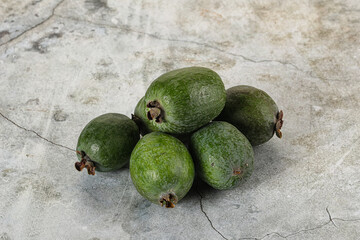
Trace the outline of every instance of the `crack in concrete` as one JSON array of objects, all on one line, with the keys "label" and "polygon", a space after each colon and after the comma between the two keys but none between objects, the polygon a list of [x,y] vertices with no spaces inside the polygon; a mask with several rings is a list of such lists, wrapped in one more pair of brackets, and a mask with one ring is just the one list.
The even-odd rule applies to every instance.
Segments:
[{"label": "crack in concrete", "polygon": [[53,17],[56,16],[55,13],[56,9],[66,0],[62,0],[58,2],[52,10],[50,15],[42,21],[27,29],[22,32],[16,36],[1,44],[0,43],[0,47],[1,47],[10,43],[19,38],[28,32],[29,32],[42,25]]},{"label": "crack in concrete", "polygon": [[[328,215],[329,219],[328,221],[317,226],[312,228],[302,229],[293,233],[291,233],[287,235],[283,235],[278,232],[271,232],[266,234],[262,237],[261,238],[253,237],[243,237],[238,239],[241,240],[262,240],[272,235],[276,235],[282,238],[286,239],[289,237],[305,232],[311,231],[322,228],[323,227],[331,223],[336,227],[339,227],[335,224],[334,220],[338,221],[349,222],[356,222],[360,221],[360,218],[349,219],[337,218],[333,218],[328,208],[329,207],[326,207],[326,211]],[[45,138],[35,131],[21,126],[0,112],[0,116],[4,117],[3,118],[17,127],[23,130],[34,133],[36,136],[44,140],[53,145],[64,148],[68,150],[76,152],[77,151],[68,147],[54,142]],[[196,188],[196,191],[200,197],[199,201],[200,205],[200,208],[202,212],[205,216],[210,224],[211,228],[219,234],[223,239],[228,240],[219,230],[214,227],[213,223],[207,213],[204,209],[203,202],[203,197],[199,190],[198,189],[198,181],[195,190]]]},{"label": "crack in concrete", "polygon": [[330,222],[333,223],[333,224],[336,228],[337,226],[333,220],[328,208],[327,206],[326,208],[326,212],[328,213],[329,219]]},{"label": "crack in concrete", "polygon": [[71,151],[72,151],[76,152],[77,151],[68,147],[54,142],[45,138],[35,131],[30,129],[24,128],[26,127],[21,126],[12,120],[10,119],[2,113],[0,111],[0,114],[3,118],[17,127],[28,132],[32,132],[34,134],[38,137],[46,141],[51,144],[67,149]]},{"label": "crack in concrete", "polygon": [[271,232],[267,234],[266,234],[262,237],[261,238],[251,237],[240,238],[239,240],[244,240],[246,239],[251,240],[249,239],[256,240],[261,240],[272,235],[276,235],[282,238],[286,239],[289,237],[302,233],[319,229],[331,223],[333,223],[333,224],[336,228],[337,226],[334,221],[335,220],[349,222],[355,222],[360,221],[360,217],[359,219],[350,219],[334,218],[332,217],[328,208],[327,206],[326,211],[328,215],[329,219],[327,222],[326,222],[312,228],[302,229],[298,231],[291,233],[287,235],[283,235],[277,232]]},{"label": "crack in concrete", "polygon": [[[360,221],[360,218],[351,219],[333,218],[330,213],[328,207],[326,207],[326,211],[328,215],[329,219],[328,221],[312,228],[302,229],[298,231],[291,233],[287,235],[283,235],[278,232],[271,232],[266,234],[262,237],[261,238],[253,237],[242,237],[237,239],[240,240],[262,240],[272,235],[275,235],[280,237],[286,239],[289,237],[302,233],[319,229],[331,223],[337,228],[338,227],[335,223],[334,220],[342,221],[347,222],[355,222]],[[224,239],[228,240],[220,231],[215,228],[211,220],[208,215],[205,211],[203,207],[203,197],[199,190],[198,189],[198,184],[197,182],[196,190],[198,194],[200,197],[200,208],[202,212],[205,216],[209,222],[214,231],[215,231]]]},{"label": "crack in concrete", "polygon": [[195,190],[196,188],[196,191],[200,197],[199,201],[200,205],[200,208],[202,212],[205,216],[210,224],[211,228],[219,234],[223,239],[227,240],[229,239],[225,237],[220,231],[215,228],[211,220],[208,215],[205,211],[203,207],[203,202],[202,204],[203,197],[199,190],[198,189],[198,181]]},{"label": "crack in concrete", "polygon": [[[79,19],[71,17],[66,17],[59,15],[55,14],[56,9],[66,0],[60,0],[52,10],[51,14],[46,18],[42,21],[27,29],[16,36],[1,44],[0,43],[0,47],[8,44],[19,38],[28,32],[29,32],[42,25],[53,17],[56,16],[60,18],[68,19],[73,20],[80,22],[84,22],[100,26],[113,28],[136,33],[148,36],[155,39],[173,42],[178,42],[189,43],[208,48],[236,57],[239,57],[246,61],[254,63],[278,63],[283,65],[287,65],[291,66],[295,69],[313,77],[323,80],[327,80],[320,77],[312,75],[312,72],[308,72],[303,70],[294,64],[290,62],[278,60],[269,59],[259,60],[255,60],[245,56],[244,55],[226,51],[220,48],[207,43],[204,43],[192,40],[181,39],[171,38],[167,38],[160,36],[156,34],[136,30],[131,28],[127,26],[119,26],[99,23],[93,22],[87,20]],[[302,229],[298,231],[291,233],[287,235],[283,235],[277,232],[272,232],[265,234],[262,238],[250,237],[244,237],[238,239],[248,239],[261,240],[272,235],[276,235],[280,237],[285,239],[292,236],[302,233],[319,229],[331,223],[336,227],[339,227],[335,224],[334,220],[338,221],[349,222],[355,222],[360,221],[360,219],[351,219],[333,218],[330,213],[328,206],[326,209],[329,219],[328,221],[317,226],[312,228]],[[75,151],[75,150],[63,145],[59,144],[47,139],[39,134],[35,131],[21,126],[15,122],[4,115],[0,111],[0,115],[9,122],[21,129],[33,133],[38,137],[46,141],[51,144],[64,148],[71,151]],[[196,190],[200,198],[200,208],[202,212],[205,216],[210,224],[211,228],[215,231],[224,239],[228,240],[220,231],[215,228],[211,220],[208,215],[204,209],[203,202],[203,196],[196,186]]]},{"label": "crack in concrete", "polygon": [[207,43],[199,42],[198,41],[182,39],[170,38],[163,37],[157,34],[151,33],[146,32],[133,29],[128,26],[125,25],[121,26],[94,22],[87,20],[73,17],[57,15],[55,14],[57,17],[70,20],[79,22],[83,22],[94,25],[103,27],[107,27],[115,29],[119,29],[124,31],[128,31],[148,36],[152,38],[165,41],[176,42],[189,43],[193,44],[207,48],[209,48],[234,57],[239,57],[246,61],[253,63],[267,63],[265,62],[274,63],[278,63],[286,66],[287,65],[291,66],[295,69],[302,72],[306,72],[294,64],[290,62],[278,60],[269,59],[259,60],[255,60],[245,56],[244,55],[226,51],[220,48]]},{"label": "crack in concrete", "polygon": [[207,43],[200,42],[192,40],[180,39],[172,38],[168,38],[161,36],[158,34],[150,33],[133,29],[126,25],[118,26],[120,25],[114,25],[103,23],[99,23],[87,20],[74,17],[67,16],[63,16],[56,14],[54,15],[60,18],[70,20],[77,22],[81,22],[97,26],[104,27],[126,31],[148,36],[152,38],[164,41],[176,42],[189,43],[204,47],[209,48],[222,53],[235,57],[240,57],[245,61],[250,62],[255,64],[262,63],[277,63],[285,66],[288,65],[292,67],[296,70],[312,78],[319,79],[326,83],[330,81],[333,82],[341,82],[348,81],[348,79],[343,80],[337,79],[329,79],[318,76],[315,76],[312,70],[305,70],[299,67],[295,64],[287,61],[278,60],[274,59],[269,59],[257,60],[244,56],[244,55],[226,51],[220,48]]},{"label": "crack in concrete", "polygon": [[[255,60],[245,56],[244,55],[226,51],[222,49],[207,43],[198,42],[198,41],[182,39],[168,38],[163,37],[153,33],[150,33],[133,29],[126,25],[120,26],[94,22],[83,19],[71,17],[66,16],[56,15],[57,17],[70,20],[92,24],[96,26],[107,27],[115,29],[119,29],[124,31],[128,31],[144,35],[160,40],[174,42],[179,42],[195,44],[203,47],[212,49],[231,56],[236,57],[240,57],[245,61],[257,64],[258,63],[277,63],[281,64],[285,66],[287,65],[291,66],[298,71],[303,73],[309,77],[319,79],[325,82],[331,81],[333,82],[337,81],[342,82],[345,80],[335,79],[327,79],[319,76],[315,76],[312,70],[307,71],[290,62],[272,59]],[[344,81],[348,81],[347,79]]]},{"label": "crack in concrete", "polygon": [[360,221],[360,218],[350,219],[335,218],[331,218],[334,220],[346,222],[356,222]]}]

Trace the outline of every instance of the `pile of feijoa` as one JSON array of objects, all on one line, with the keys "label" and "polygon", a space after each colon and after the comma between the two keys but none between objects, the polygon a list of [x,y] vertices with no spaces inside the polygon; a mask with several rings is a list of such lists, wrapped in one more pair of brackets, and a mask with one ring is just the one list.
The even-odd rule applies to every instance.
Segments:
[{"label": "pile of feijoa", "polygon": [[124,115],[116,113],[110,113],[99,116],[89,122],[81,132],[76,149],[79,161],[75,163],[76,169],[80,171],[85,167],[90,175],[94,175],[96,171],[115,171],[130,162],[130,172],[133,183],[140,194],[151,202],[170,208],[185,196],[192,186],[196,172],[202,180],[214,188],[219,190],[232,188],[251,175],[253,168],[254,154],[252,146],[264,143],[271,139],[274,133],[281,139],[281,132],[283,112],[278,110],[277,105],[269,95],[261,90],[250,86],[240,85],[226,90],[220,76],[212,70],[204,67],[191,67],[174,70],[164,74],[154,80],[136,106],[131,119]]}]

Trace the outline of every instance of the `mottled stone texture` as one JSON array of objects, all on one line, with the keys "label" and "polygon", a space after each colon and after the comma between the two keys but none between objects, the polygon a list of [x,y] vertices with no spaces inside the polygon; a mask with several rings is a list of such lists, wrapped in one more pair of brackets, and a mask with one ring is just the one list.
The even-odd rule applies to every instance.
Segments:
[{"label": "mottled stone texture", "polygon": [[[280,1],[276,0],[238,1],[202,0],[198,1],[108,0],[63,0],[59,1],[31,0],[3,0],[0,7],[0,239],[242,239],[360,239],[360,233],[360,53],[360,1],[353,0]],[[194,65],[208,67],[219,73],[227,88],[240,84],[248,84],[267,91],[284,111],[283,140],[275,139],[255,149],[255,169],[251,178],[236,189],[218,192],[200,183],[173,209],[162,208],[146,201],[135,191],[127,168],[113,173],[99,173],[94,177],[76,171],[73,165],[76,160],[74,150],[80,130],[94,117],[107,112],[117,112],[130,115],[152,80],[168,70]]]}]

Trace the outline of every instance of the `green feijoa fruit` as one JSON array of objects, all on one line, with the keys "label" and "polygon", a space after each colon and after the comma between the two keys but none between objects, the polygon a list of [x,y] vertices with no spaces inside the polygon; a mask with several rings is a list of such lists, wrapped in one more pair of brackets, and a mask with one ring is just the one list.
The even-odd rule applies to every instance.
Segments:
[{"label": "green feijoa fruit", "polygon": [[144,98],[146,106],[141,106],[141,118],[147,117],[154,130],[176,134],[182,134],[191,132],[196,130],[213,119],[220,114],[225,104],[226,96],[224,85],[218,74],[210,69],[202,67],[189,67],[171,71],[162,75],[153,81],[147,90]]},{"label": "green feijoa fruit", "polygon": [[144,113],[146,112],[146,104],[144,98],[145,97],[142,97],[137,104],[135,108],[134,113],[132,116],[132,120],[134,120],[138,126],[141,134],[143,136],[151,132],[156,131],[156,130],[153,126],[150,121]]},{"label": "green feijoa fruit", "polygon": [[194,178],[195,173],[194,166],[191,156],[187,149],[181,141],[167,134],[160,132],[153,132],[144,136],[136,145],[131,155],[130,164],[130,172],[132,180],[136,188],[141,195],[152,202],[168,208],[173,208],[178,201],[182,199],[191,188]]},{"label": "green feijoa fruit", "polygon": [[87,168],[89,174],[94,176],[95,170],[103,172],[116,170],[128,163],[132,151],[140,137],[139,130],[135,122],[124,115],[115,113],[108,113],[99,116],[90,121],[83,129],[79,137],[76,149],[80,162],[76,162],[75,165],[76,169],[80,171],[84,168]]},{"label": "green feijoa fruit", "polygon": [[[149,133],[155,131],[157,131],[151,123],[151,121],[147,118],[145,114],[140,114],[145,111],[146,105],[143,96],[139,101],[135,108],[134,113],[132,116],[132,120],[134,120],[138,126],[140,130],[141,135],[144,136]],[[169,134],[177,138],[187,146],[190,139],[191,133],[188,133],[184,134]]]},{"label": "green feijoa fruit", "polygon": [[238,184],[241,180],[246,178],[251,175],[253,168],[254,155],[252,146],[245,136],[235,127],[227,122],[213,121],[213,122],[195,132],[191,137],[190,145],[196,168],[198,174],[202,180],[214,188],[220,190],[232,188]]},{"label": "green feijoa fruit", "polygon": [[227,95],[226,104],[223,110],[216,120],[229,122],[239,129],[248,139],[253,146],[259,145],[266,142],[271,139],[275,132],[280,139],[283,136],[280,130],[283,124],[283,112],[278,110],[277,106],[273,99],[265,92],[254,87],[244,85],[240,85],[230,88],[226,91]]}]

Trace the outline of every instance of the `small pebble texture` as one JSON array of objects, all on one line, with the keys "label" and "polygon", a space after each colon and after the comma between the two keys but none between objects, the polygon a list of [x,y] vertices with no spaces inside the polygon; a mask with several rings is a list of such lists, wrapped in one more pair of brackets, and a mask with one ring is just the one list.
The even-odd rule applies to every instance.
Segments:
[{"label": "small pebble texture", "polygon": [[[301,0],[297,1],[257,0],[222,1],[218,0],[180,1],[147,0],[1,0],[0,8],[0,239],[64,239],[95,240],[118,239],[259,239],[263,240],[294,239],[360,239],[360,2],[356,0]],[[128,167],[112,173],[97,173],[94,177],[75,170],[74,163],[77,159],[74,151],[80,131],[94,117],[110,112],[117,112],[129,116],[153,79],[170,70],[190,66],[201,66],[213,69],[222,77],[226,88],[238,85],[251,85],[267,92],[284,112],[283,139],[272,138],[269,142],[254,148],[255,158],[253,175],[236,189],[217,191],[196,180],[194,186],[174,209],[166,209],[146,201],[136,190],[131,181]]]}]

